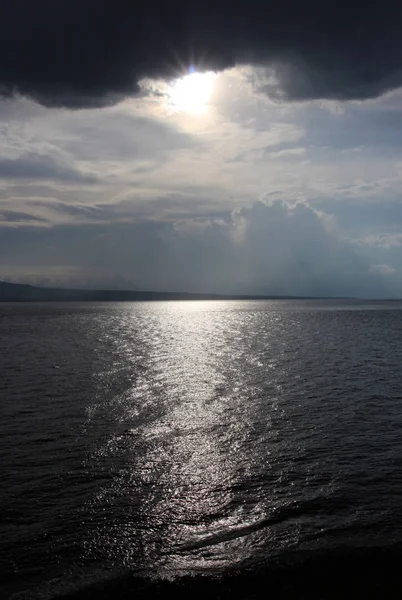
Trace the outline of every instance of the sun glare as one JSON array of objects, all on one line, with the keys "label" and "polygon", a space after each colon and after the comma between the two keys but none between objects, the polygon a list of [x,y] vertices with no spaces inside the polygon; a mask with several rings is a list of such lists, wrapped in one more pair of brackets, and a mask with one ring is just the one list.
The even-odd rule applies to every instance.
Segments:
[{"label": "sun glare", "polygon": [[213,89],[213,84],[216,74],[212,72],[193,72],[176,80],[170,85],[168,94],[171,107],[178,111],[183,111],[197,114],[206,112],[211,96]]}]

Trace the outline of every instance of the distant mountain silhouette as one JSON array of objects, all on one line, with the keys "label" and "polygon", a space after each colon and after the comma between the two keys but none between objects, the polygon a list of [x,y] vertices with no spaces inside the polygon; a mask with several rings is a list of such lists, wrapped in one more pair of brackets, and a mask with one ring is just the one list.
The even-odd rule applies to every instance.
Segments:
[{"label": "distant mountain silhouette", "polygon": [[247,295],[207,294],[179,292],[173,292],[102,290],[69,289],[55,288],[39,287],[26,284],[18,284],[2,281],[0,279],[0,302],[62,302],[77,301],[81,302],[90,301],[90,302],[99,301],[107,302],[134,301],[177,300],[194,300],[245,299],[249,300],[254,299],[293,299],[298,298],[293,296],[269,296]]}]

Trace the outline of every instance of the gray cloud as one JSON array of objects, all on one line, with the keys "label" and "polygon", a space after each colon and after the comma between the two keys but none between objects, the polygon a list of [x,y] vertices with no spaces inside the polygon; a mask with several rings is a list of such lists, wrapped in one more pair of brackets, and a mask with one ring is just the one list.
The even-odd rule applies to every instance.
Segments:
[{"label": "gray cloud", "polygon": [[6,158],[0,159],[0,177],[6,179],[48,180],[59,181],[68,183],[93,184],[98,180],[92,175],[84,173],[70,165],[61,163],[49,156],[28,152],[17,158]]},{"label": "gray cloud", "polygon": [[20,211],[16,211],[4,209],[0,207],[0,222],[19,223],[37,222],[40,223],[46,222],[46,220],[38,216],[35,216],[31,214]]},{"label": "gray cloud", "polygon": [[349,161],[351,157],[350,152],[358,154],[363,152],[391,156],[402,148],[402,137],[400,133],[402,126],[402,112],[377,106],[348,105],[343,114],[329,116],[326,111],[318,110],[316,106],[307,107],[305,116],[308,120],[309,130],[308,128],[307,142],[315,146],[325,146],[337,152],[344,150],[344,156],[336,156],[337,160]]},{"label": "gray cloud", "polygon": [[[97,111],[88,115],[66,116],[65,129],[68,135],[63,147],[77,158],[85,160],[110,160],[131,161],[136,160],[156,162],[164,158],[167,154],[171,155],[175,150],[193,148],[202,144],[195,136],[180,131],[167,123],[160,122],[154,119],[130,115],[128,111],[114,112],[106,111],[100,115]],[[63,129],[62,119],[57,119],[56,124],[57,128]]]}]

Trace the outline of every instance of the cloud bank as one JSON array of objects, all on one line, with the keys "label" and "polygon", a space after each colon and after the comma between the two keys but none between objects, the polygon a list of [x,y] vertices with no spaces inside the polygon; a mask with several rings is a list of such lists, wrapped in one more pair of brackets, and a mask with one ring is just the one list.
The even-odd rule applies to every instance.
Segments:
[{"label": "cloud bank", "polygon": [[[26,281],[78,285],[85,281],[88,286],[114,286],[156,290],[332,296],[387,296],[387,285],[392,273],[382,267],[371,268],[350,245],[338,239],[331,230],[329,218],[305,203],[292,204],[277,200],[270,203],[260,202],[234,211],[219,219],[200,218],[173,222],[110,223],[106,226],[56,227],[46,230],[6,229],[0,237],[0,276],[19,276]],[[43,279],[47,272],[52,272],[52,280]]]}]

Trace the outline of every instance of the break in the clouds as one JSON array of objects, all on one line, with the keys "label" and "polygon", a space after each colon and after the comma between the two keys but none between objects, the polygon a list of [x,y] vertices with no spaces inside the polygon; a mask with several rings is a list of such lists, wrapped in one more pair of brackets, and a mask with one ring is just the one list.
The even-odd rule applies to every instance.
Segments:
[{"label": "break in the clouds", "polygon": [[[317,8],[286,3],[272,5],[225,3],[151,5],[91,2],[19,3],[5,11],[0,48],[0,278],[48,284],[234,293],[357,296],[402,296],[402,135],[402,91],[399,78],[399,8],[383,12],[379,19],[372,5],[358,11],[356,5]],[[199,69],[182,79],[190,62]]]},{"label": "break in the clouds", "polygon": [[277,98],[285,99],[310,99],[314,98],[345,99],[374,97],[401,84],[402,74],[400,61],[401,45],[402,7],[396,2],[373,3],[356,1],[324,3],[314,0],[306,2],[277,0],[273,2],[214,0],[199,2],[179,0],[149,2],[118,0],[62,0],[56,3],[49,0],[16,0],[3,7],[0,42],[0,91],[5,96],[17,93],[30,96],[47,106],[103,106],[139,91],[139,83],[143,78],[172,77],[192,64],[204,69],[221,70],[242,65],[260,66],[260,89]]}]

